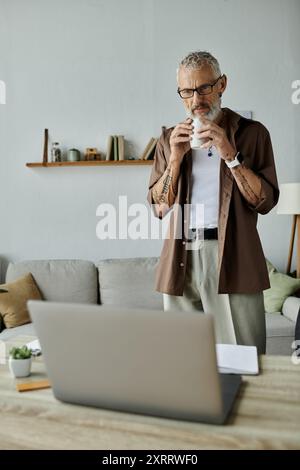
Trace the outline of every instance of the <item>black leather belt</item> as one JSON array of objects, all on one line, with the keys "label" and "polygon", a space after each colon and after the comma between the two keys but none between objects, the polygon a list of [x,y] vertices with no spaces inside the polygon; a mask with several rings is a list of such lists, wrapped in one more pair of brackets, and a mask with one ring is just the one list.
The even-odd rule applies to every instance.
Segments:
[{"label": "black leather belt", "polygon": [[218,238],[218,228],[216,227],[214,228],[203,228],[205,229],[195,228],[189,229],[189,238],[185,241],[190,242],[194,241],[198,239],[211,240],[217,240]]}]

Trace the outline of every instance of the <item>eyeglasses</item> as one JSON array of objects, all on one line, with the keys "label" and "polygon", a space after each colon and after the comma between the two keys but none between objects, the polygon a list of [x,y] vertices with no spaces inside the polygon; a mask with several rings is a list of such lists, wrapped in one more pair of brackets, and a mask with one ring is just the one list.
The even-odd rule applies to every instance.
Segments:
[{"label": "eyeglasses", "polygon": [[194,89],[184,89],[180,90],[178,87],[177,92],[180,96],[180,97],[184,99],[193,97],[195,91],[200,95],[207,95],[212,93],[213,89],[213,88],[218,81],[219,79],[223,77],[223,75],[220,75],[214,83],[210,84],[205,84],[201,86]]}]

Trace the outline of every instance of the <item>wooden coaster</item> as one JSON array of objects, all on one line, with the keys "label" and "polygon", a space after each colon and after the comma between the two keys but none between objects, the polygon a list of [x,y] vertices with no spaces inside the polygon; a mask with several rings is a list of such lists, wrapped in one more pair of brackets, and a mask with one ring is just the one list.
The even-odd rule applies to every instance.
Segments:
[{"label": "wooden coaster", "polygon": [[51,386],[49,380],[45,380],[33,382],[21,383],[16,383],[16,387],[17,391],[22,392],[30,391],[35,390],[43,389],[47,388],[51,388]]}]

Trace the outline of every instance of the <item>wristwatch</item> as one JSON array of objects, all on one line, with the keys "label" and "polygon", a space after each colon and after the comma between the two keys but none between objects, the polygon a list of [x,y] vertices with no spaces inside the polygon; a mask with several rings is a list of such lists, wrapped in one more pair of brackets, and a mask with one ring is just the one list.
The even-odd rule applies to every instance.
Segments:
[{"label": "wristwatch", "polygon": [[225,160],[226,165],[230,168],[236,167],[242,163],[244,159],[240,152],[237,152],[234,159],[231,161],[227,161]]}]

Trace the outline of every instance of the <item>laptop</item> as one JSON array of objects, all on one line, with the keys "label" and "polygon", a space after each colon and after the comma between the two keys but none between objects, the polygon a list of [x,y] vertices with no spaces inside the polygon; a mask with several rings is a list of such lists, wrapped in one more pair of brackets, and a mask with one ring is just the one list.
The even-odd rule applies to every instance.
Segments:
[{"label": "laptop", "polygon": [[28,306],[41,346],[47,373],[56,398],[64,402],[175,419],[220,424],[225,422],[233,403],[241,382],[241,375],[218,374],[213,320],[212,316],[191,312],[167,312],[144,309],[131,309],[114,306],[63,303],[29,300]]}]

